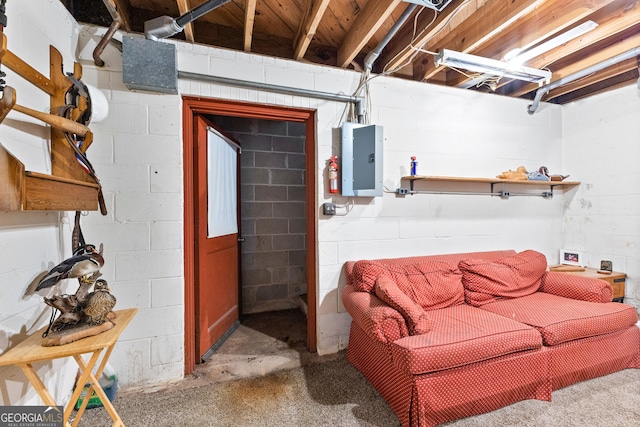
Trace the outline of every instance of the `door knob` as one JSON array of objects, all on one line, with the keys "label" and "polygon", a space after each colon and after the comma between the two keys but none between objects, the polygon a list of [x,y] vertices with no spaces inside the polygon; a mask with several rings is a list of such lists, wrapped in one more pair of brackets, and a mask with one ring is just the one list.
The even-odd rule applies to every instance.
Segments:
[{"label": "door knob", "polygon": [[239,242],[244,242],[245,240],[245,238],[241,237],[240,237],[236,240]]}]

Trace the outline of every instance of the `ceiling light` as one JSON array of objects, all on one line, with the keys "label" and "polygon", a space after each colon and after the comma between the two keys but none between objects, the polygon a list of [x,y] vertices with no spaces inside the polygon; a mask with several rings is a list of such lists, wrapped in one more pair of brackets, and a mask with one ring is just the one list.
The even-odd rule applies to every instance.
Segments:
[{"label": "ceiling light", "polygon": [[433,9],[439,12],[443,10],[452,0],[403,0],[403,1],[416,4],[422,6]]},{"label": "ceiling light", "polygon": [[551,72],[547,70],[543,70],[519,65],[516,65],[501,61],[469,54],[444,49],[435,56],[435,60],[436,66],[446,66],[468,70],[474,72],[489,74],[495,76],[521,80],[531,82],[537,83],[541,86],[546,80],[547,84],[551,79]]},{"label": "ceiling light", "polygon": [[[529,50],[523,50],[519,48],[512,49],[504,55],[504,60],[515,66],[520,66],[531,59],[555,48],[590,31],[599,25],[595,22],[590,20],[543,43]],[[462,83],[457,87],[468,88],[481,84],[494,74],[482,75]]]},{"label": "ceiling light", "polygon": [[543,43],[533,48],[518,54],[510,59],[507,59],[507,54],[504,59],[511,63],[518,64],[523,64],[531,59],[555,48],[594,29],[599,25],[595,22],[590,20]]}]

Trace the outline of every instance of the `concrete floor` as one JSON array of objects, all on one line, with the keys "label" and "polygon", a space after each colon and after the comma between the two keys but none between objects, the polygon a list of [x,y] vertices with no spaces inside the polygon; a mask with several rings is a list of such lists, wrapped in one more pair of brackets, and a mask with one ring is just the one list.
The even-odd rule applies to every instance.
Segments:
[{"label": "concrete floor", "polygon": [[183,381],[184,388],[203,384],[258,377],[279,371],[291,369],[314,363],[341,358],[341,354],[322,356],[308,352],[306,345],[306,315],[298,308],[289,310],[244,315],[241,324],[219,348],[207,362],[196,365],[195,371]]}]

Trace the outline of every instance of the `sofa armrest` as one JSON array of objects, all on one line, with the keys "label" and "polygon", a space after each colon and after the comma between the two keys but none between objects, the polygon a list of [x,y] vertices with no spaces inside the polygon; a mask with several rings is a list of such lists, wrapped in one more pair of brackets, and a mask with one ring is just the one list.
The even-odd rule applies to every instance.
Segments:
[{"label": "sofa armrest", "polygon": [[563,297],[580,300],[595,302],[611,302],[613,294],[611,284],[604,280],[584,277],[567,273],[547,271],[542,278],[541,285],[539,291]]},{"label": "sofa armrest", "polygon": [[401,314],[371,293],[357,291],[350,285],[346,285],[343,291],[342,296],[343,303],[346,309],[352,317],[352,321],[358,325],[370,338],[385,343],[393,342],[404,337],[409,336],[407,324]]}]

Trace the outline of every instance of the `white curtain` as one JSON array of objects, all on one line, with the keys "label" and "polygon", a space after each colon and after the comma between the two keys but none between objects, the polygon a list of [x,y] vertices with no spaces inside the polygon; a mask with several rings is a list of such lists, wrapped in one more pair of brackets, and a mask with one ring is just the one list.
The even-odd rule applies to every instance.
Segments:
[{"label": "white curtain", "polygon": [[228,141],[213,129],[209,129],[207,145],[208,160],[207,164],[208,196],[208,238],[238,233],[237,216],[237,148],[232,142]]}]

